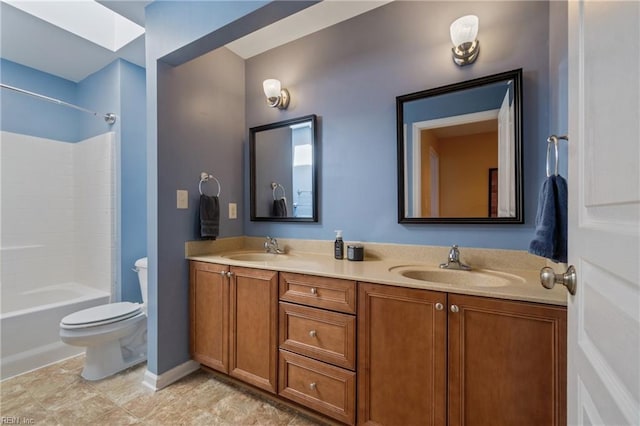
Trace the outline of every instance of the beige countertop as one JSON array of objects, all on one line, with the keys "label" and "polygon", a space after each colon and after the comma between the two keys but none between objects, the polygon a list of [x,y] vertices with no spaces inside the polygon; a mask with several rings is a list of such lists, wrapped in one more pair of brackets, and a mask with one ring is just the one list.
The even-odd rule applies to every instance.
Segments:
[{"label": "beige countertop", "polygon": [[[472,272],[440,270],[434,257],[446,261],[447,247],[434,247],[428,249],[438,254],[430,253],[424,254],[425,246],[402,246],[365,244],[365,261],[336,260],[329,254],[320,254],[308,251],[295,250],[296,243],[286,245],[286,255],[273,255],[271,260],[250,261],[234,259],[238,254],[264,252],[256,247],[256,241],[251,241],[247,245],[246,236],[244,242],[239,244],[223,244],[211,253],[202,253],[202,249],[195,250],[187,248],[186,258],[190,260],[236,266],[306,274],[365,282],[454,293],[559,305],[567,305],[567,290],[562,286],[557,286],[551,290],[544,289],[540,283],[538,266],[545,266],[544,260],[526,258],[524,253],[505,250],[461,249],[461,260],[465,261],[464,253],[469,252],[468,264],[474,268]],[[403,276],[402,272],[408,270],[424,270],[428,274],[444,274],[445,281],[456,281],[452,283],[419,280]],[[397,254],[395,257],[389,257],[385,250],[391,246]],[[474,274],[481,274],[482,285],[474,284]],[[418,260],[412,250],[421,250]],[[525,267],[521,269],[510,267],[509,257],[512,265]],[[331,248],[326,241],[321,248]],[[407,252],[402,250],[409,247]]]}]

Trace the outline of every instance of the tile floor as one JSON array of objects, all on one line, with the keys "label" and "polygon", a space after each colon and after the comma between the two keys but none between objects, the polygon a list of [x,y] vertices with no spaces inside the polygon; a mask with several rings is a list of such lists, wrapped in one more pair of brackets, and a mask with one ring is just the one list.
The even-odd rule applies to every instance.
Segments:
[{"label": "tile floor", "polygon": [[258,395],[217,379],[207,372],[200,370],[157,392],[152,391],[141,384],[145,369],[144,364],[131,368],[109,378],[93,382],[84,380],[80,375],[84,356],[79,356],[0,382],[0,424],[43,425],[208,425],[269,425],[312,426],[321,424],[281,404],[265,400]]}]

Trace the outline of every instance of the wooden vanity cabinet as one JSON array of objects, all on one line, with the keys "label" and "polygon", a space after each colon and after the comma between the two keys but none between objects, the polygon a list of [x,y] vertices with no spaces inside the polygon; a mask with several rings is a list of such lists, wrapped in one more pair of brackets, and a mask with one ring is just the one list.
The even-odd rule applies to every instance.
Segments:
[{"label": "wooden vanity cabinet", "polygon": [[306,275],[237,267],[192,261],[190,265],[190,291],[191,351],[193,359],[206,366],[305,406],[346,424],[393,425],[497,425],[562,425],[566,423],[566,307],[374,284]]},{"label": "wooden vanity cabinet", "polygon": [[190,350],[192,358],[200,363],[218,371],[225,373],[229,372],[228,354],[229,330],[229,280],[226,275],[229,271],[229,266],[191,261],[190,266]]},{"label": "wooden vanity cabinet", "polygon": [[448,339],[448,393],[449,397],[448,424],[452,426],[463,425],[517,425],[521,426],[566,425],[566,307],[454,294],[449,294]]},{"label": "wooden vanity cabinet", "polygon": [[249,268],[233,267],[192,261],[190,265],[190,281],[191,351],[193,359],[208,367],[228,374],[250,384],[273,393],[277,392],[277,316],[278,272]]},{"label": "wooden vanity cabinet", "polygon": [[359,283],[358,318],[358,424],[381,425],[542,425],[566,425],[566,308],[562,307],[371,284]]},{"label": "wooden vanity cabinet", "polygon": [[447,302],[445,293],[365,283],[359,283],[358,310],[358,424],[377,425],[446,425],[446,336],[447,314],[444,308]]},{"label": "wooden vanity cabinet", "polygon": [[245,382],[273,393],[277,393],[277,366],[278,358],[277,335],[278,307],[277,303],[278,293],[278,272],[250,268],[230,267],[230,306],[229,313],[230,317],[229,374]]}]

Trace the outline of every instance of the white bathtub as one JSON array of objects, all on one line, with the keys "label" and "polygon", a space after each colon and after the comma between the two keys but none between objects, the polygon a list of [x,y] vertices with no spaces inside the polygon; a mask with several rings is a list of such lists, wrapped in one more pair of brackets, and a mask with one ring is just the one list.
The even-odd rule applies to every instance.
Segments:
[{"label": "white bathtub", "polygon": [[15,294],[2,291],[2,312],[0,316],[1,338],[1,362],[0,367],[1,379],[14,376],[83,352],[83,348],[70,346],[61,342],[59,336],[59,322],[64,316],[79,310],[110,302],[110,293],[75,283],[66,283],[47,286],[37,289]]}]

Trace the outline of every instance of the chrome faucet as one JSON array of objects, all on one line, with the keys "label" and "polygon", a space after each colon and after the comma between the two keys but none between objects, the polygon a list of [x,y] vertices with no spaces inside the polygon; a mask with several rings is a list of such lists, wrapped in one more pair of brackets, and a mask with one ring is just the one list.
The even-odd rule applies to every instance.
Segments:
[{"label": "chrome faucet", "polygon": [[471,270],[471,267],[465,264],[460,261],[460,253],[457,245],[453,245],[450,250],[448,255],[448,259],[446,263],[439,264],[439,267],[443,269],[447,269],[462,270],[467,271]]},{"label": "chrome faucet", "polygon": [[284,250],[281,250],[278,245],[278,243],[276,239],[269,236],[267,236],[264,244],[265,252],[269,253],[278,254],[284,254]]}]

